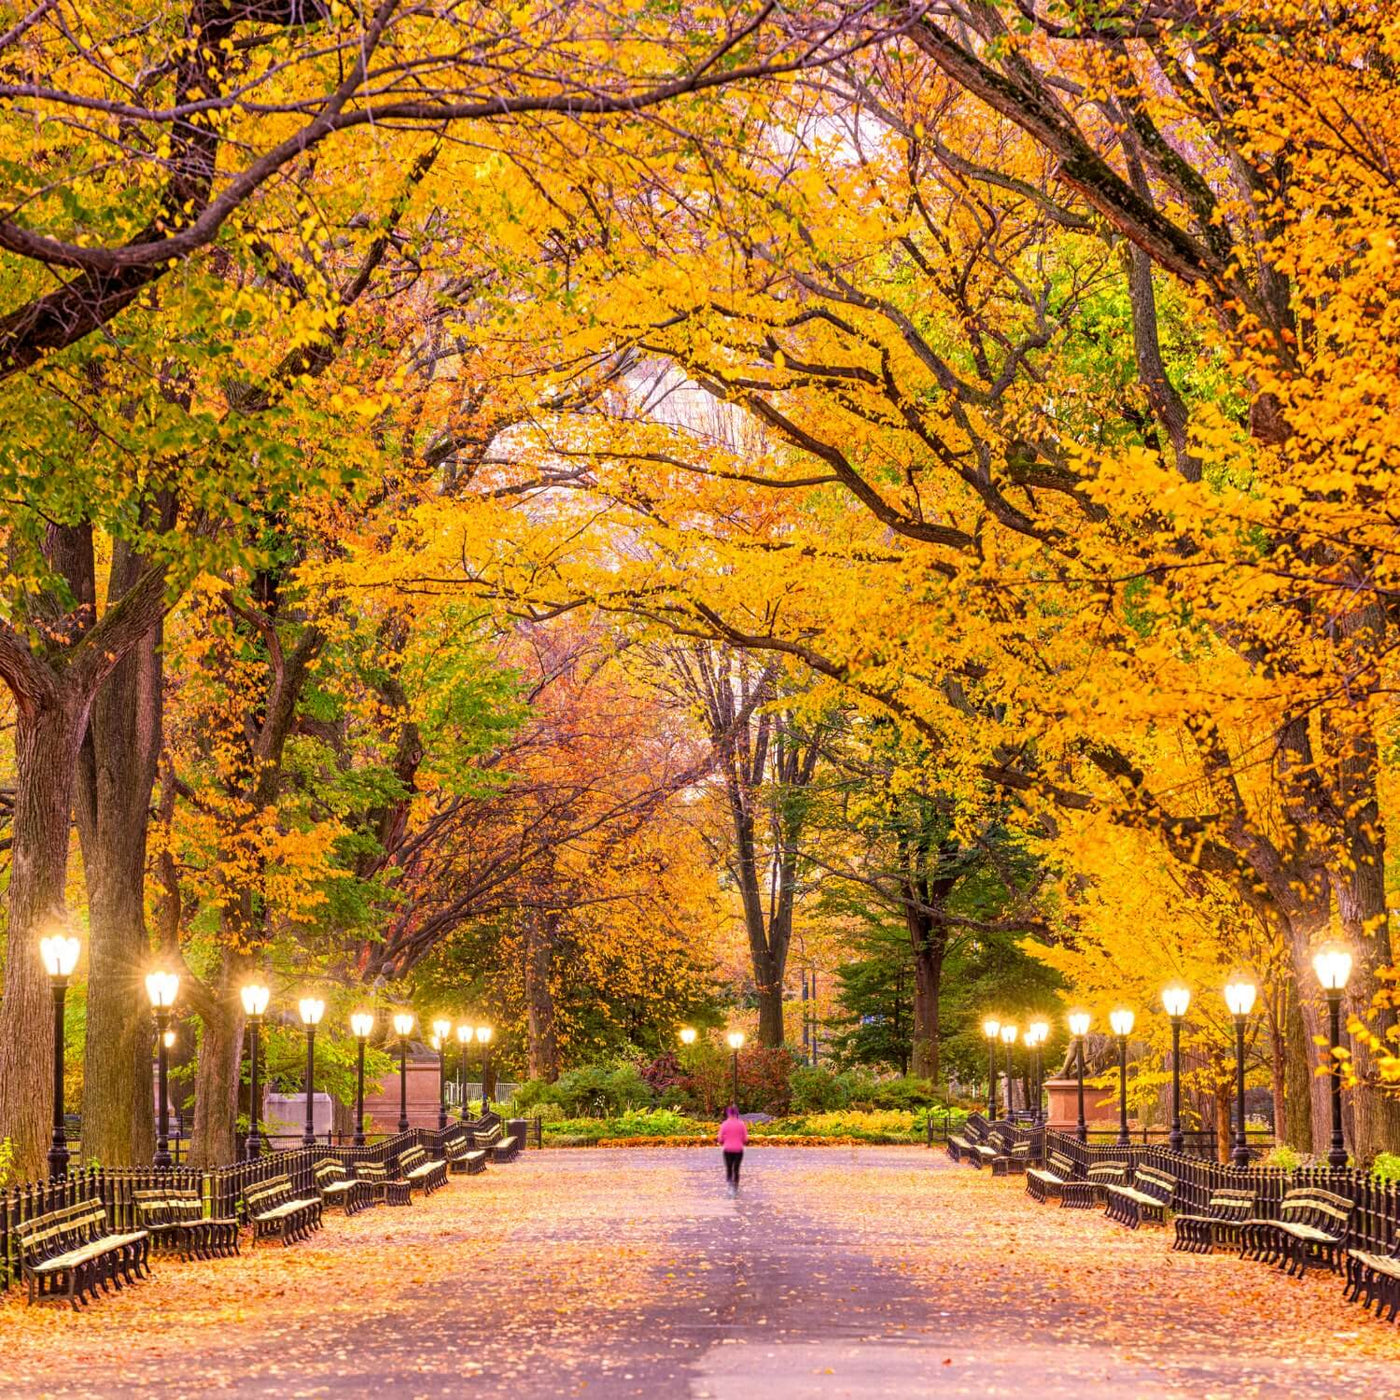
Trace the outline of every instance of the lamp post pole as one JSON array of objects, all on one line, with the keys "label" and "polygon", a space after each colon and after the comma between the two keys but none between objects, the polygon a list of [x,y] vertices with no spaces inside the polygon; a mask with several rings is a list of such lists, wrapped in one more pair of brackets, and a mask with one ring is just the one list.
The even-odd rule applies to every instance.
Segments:
[{"label": "lamp post pole", "polygon": [[314,1126],[314,1049],[316,1029],[315,1024],[307,1024],[306,1029],[306,1064],[304,1097],[305,1101],[305,1115],[303,1139],[303,1146],[310,1147],[315,1145],[316,1140]]},{"label": "lamp post pole", "polygon": [[49,1178],[64,1178],[67,1173],[70,1157],[66,1139],[64,1112],[64,1017],[68,979],[76,967],[80,946],[77,938],[60,934],[55,934],[40,939],[40,954],[42,963],[51,980],[53,1014],[52,1039],[53,1061],[53,1083],[52,1096],[53,1122],[51,1146],[48,1155]]},{"label": "lamp post pole", "polygon": [[364,1128],[364,1072],[366,1043],[373,1026],[372,1017],[367,1013],[355,1013],[351,1018],[352,1029],[357,1043],[356,1090],[356,1112],[353,1145],[357,1147],[364,1147],[366,1139]]},{"label": "lamp post pole", "polygon": [[988,1121],[995,1121],[997,1104],[996,1085],[997,1072],[995,1051],[1001,1023],[995,1018],[987,1018],[983,1023],[982,1029],[988,1043],[988,1065],[989,1069],[988,1090]]},{"label": "lamp post pole", "polygon": [[468,1098],[466,1090],[467,1080],[468,1048],[473,1033],[471,1025],[464,1024],[457,1027],[457,1035],[460,1050],[458,1071],[459,1087],[461,1099],[459,1115],[460,1120],[464,1125],[468,1120]]},{"label": "lamp post pole", "polygon": [[316,1143],[314,1116],[314,1049],[316,1029],[325,1011],[325,1001],[313,997],[301,998],[299,1009],[306,1032],[306,1064],[304,1080],[304,1130],[302,1140],[303,1147],[314,1147]]},{"label": "lamp post pole", "polygon": [[1318,949],[1313,958],[1314,969],[1328,1001],[1329,1012],[1330,1048],[1329,1062],[1331,1117],[1331,1142],[1328,1158],[1329,1166],[1340,1169],[1348,1165],[1342,1122],[1342,1092],[1341,1060],[1338,1052],[1341,1048],[1340,1008],[1342,996],[1351,972],[1353,960],[1350,950],[1342,944],[1330,943]]},{"label": "lamp post pole", "polygon": [[410,1125],[407,1111],[406,1078],[407,1033],[401,1033],[399,1038],[400,1062],[400,1113],[398,1121],[398,1129],[400,1133],[408,1131]]},{"label": "lamp post pole", "polygon": [[67,976],[56,976],[52,980],[53,1014],[53,1116],[52,1141],[48,1156],[50,1178],[63,1178],[67,1173],[70,1157],[66,1141],[64,1106],[64,1070],[65,1044],[64,1029]]},{"label": "lamp post pole", "polygon": [[1007,1081],[1006,1099],[1005,1106],[1007,1120],[1011,1121],[1013,1116],[1014,1102],[1013,1073],[1013,1049],[1018,1033],[1017,1026],[1005,1023],[1001,1028],[1001,1035],[1006,1051],[1006,1066],[1005,1070]]},{"label": "lamp post pole", "polygon": [[1077,1139],[1082,1144],[1087,1142],[1087,1127],[1085,1113],[1084,1086],[1084,1035],[1079,1035],[1076,1039],[1077,1099]]},{"label": "lamp post pole", "polygon": [[1249,1163],[1246,1128],[1245,1085],[1245,1026],[1257,993],[1254,984],[1244,977],[1237,976],[1224,988],[1224,996],[1235,1023],[1236,1059],[1236,1121],[1233,1150],[1231,1160],[1233,1165],[1243,1167]]},{"label": "lamp post pole", "polygon": [[1172,1122],[1169,1137],[1169,1146],[1171,1150],[1178,1152],[1184,1151],[1184,1136],[1181,1124],[1180,1040],[1183,1018],[1179,1015],[1170,1016],[1172,1031],[1172,1055],[1173,1067],[1172,1090]]},{"label": "lamp post pole", "polygon": [[262,1143],[259,1127],[260,1092],[259,1069],[259,1037],[261,1017],[255,1014],[249,1016],[250,1042],[250,1127],[245,1146],[246,1160],[253,1161],[260,1156]]},{"label": "lamp post pole", "polygon": [[1118,1144],[1124,1146],[1129,1144],[1128,1114],[1126,1088],[1127,1034],[1118,1034],[1120,1082],[1120,1122]]},{"label": "lamp post pole", "polygon": [[1239,1013],[1234,1016],[1235,1026],[1236,1054],[1236,1121],[1232,1164],[1238,1166],[1248,1166],[1249,1156],[1246,1131],[1245,1109],[1245,1039],[1246,1015]]},{"label": "lamp post pole", "polygon": [[173,1165],[169,1145],[168,1061],[167,1055],[166,1034],[170,1016],[168,1008],[157,1007],[155,1013],[157,1040],[157,1088],[158,1098],[156,1151],[153,1160],[153,1165],[158,1168],[169,1167]]},{"label": "lamp post pole", "polygon": [[[1330,1068],[1331,1140],[1328,1156],[1328,1166],[1335,1168],[1345,1168],[1347,1164],[1347,1153],[1345,1147],[1342,1122],[1341,1069],[1338,1057],[1333,1053]],[[1329,1010],[1330,1045],[1334,1053],[1341,1045],[1340,1012],[1342,988],[1330,989],[1326,992]]]},{"label": "lamp post pole", "polygon": [[439,1054],[439,1104],[438,1127],[439,1133],[445,1132],[448,1126],[448,1116],[446,1096],[447,1069],[446,1064],[452,1026],[450,1021],[439,1019],[433,1023],[434,1045]]},{"label": "lamp post pole", "polygon": [[259,1033],[261,1020],[270,1000],[270,989],[259,983],[249,983],[241,988],[240,994],[246,1015],[250,1034],[250,1129],[245,1144],[245,1160],[254,1161],[260,1156],[262,1145],[259,1124],[261,1102],[259,1072]]}]

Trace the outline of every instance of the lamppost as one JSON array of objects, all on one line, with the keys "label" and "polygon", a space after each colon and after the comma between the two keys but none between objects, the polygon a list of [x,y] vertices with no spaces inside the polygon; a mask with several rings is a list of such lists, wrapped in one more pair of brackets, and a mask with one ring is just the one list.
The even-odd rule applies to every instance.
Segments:
[{"label": "lamppost", "polygon": [[988,1121],[995,1121],[997,1104],[996,1087],[996,1047],[1001,1027],[1000,1021],[993,1017],[987,1017],[982,1024],[982,1029],[988,1043],[989,1080],[988,1085]]},{"label": "lamppost", "polygon": [[77,937],[55,934],[42,939],[40,945],[41,960],[51,980],[53,1004],[53,1116],[52,1142],[48,1155],[49,1178],[64,1178],[67,1173],[70,1155],[67,1145],[64,1117],[64,1012],[68,980],[77,965],[80,947]]},{"label": "lamppost", "polygon": [[1178,1152],[1184,1151],[1184,1137],[1181,1126],[1180,1036],[1184,1017],[1189,1006],[1191,994],[1189,988],[1178,982],[1163,989],[1162,1000],[1172,1028],[1172,1122],[1169,1137],[1169,1149]]},{"label": "lamppost", "polygon": [[1076,1012],[1069,1015],[1068,1023],[1076,1044],[1077,1096],[1078,1119],[1077,1124],[1077,1139],[1082,1144],[1087,1141],[1087,1127],[1085,1115],[1084,1088],[1084,1041],[1092,1022],[1088,1012]]},{"label": "lamppost", "polygon": [[459,1070],[461,1101],[459,1118],[462,1123],[466,1123],[468,1119],[468,1096],[466,1090],[467,1076],[468,1048],[473,1038],[474,1030],[470,1024],[464,1023],[457,1026],[456,1031],[460,1049]]},{"label": "lamppost", "polygon": [[394,1029],[399,1040],[400,1060],[400,1113],[398,1123],[398,1132],[406,1132],[410,1126],[407,1108],[406,1072],[407,1056],[407,1038],[413,1029],[415,1017],[412,1012],[399,1012],[394,1015],[393,1020]]},{"label": "lamppost", "polygon": [[745,1042],[745,1034],[741,1031],[736,1030],[728,1033],[727,1042],[732,1052],[732,1094],[731,1101],[737,1108],[739,1100],[739,1054]]},{"label": "lamppost", "polygon": [[1018,1027],[1009,1023],[1001,1025],[1000,1036],[1005,1047],[1007,1088],[1006,1095],[1006,1120],[1011,1121],[1013,1113],[1013,1048],[1018,1036]]},{"label": "lamppost", "polygon": [[440,1133],[446,1130],[448,1123],[448,1114],[445,1094],[447,1049],[452,1029],[451,1021],[444,1019],[437,1019],[432,1023],[433,1035],[433,1045],[439,1054],[439,1106],[438,1129]]},{"label": "lamppost", "polygon": [[1130,1142],[1128,1127],[1128,1116],[1126,1082],[1127,1042],[1135,1021],[1134,1013],[1128,1009],[1117,1009],[1110,1014],[1110,1026],[1118,1040],[1120,1080],[1120,1126],[1117,1142],[1119,1146],[1128,1146]]},{"label": "lamppost", "polygon": [[366,1042],[373,1029],[373,1015],[367,1012],[358,1012],[351,1015],[351,1028],[357,1042],[356,1111],[353,1145],[359,1147],[365,1146],[364,1117],[364,1069]]},{"label": "lamppost", "polygon": [[1231,1157],[1232,1165],[1247,1166],[1249,1162],[1245,1117],[1245,1030],[1247,1018],[1256,998],[1256,986],[1245,977],[1237,975],[1224,989],[1225,1000],[1235,1022],[1236,1056],[1236,1102],[1237,1118],[1233,1152]]},{"label": "lamppost", "polygon": [[314,1046],[316,1030],[324,1014],[325,1002],[312,996],[299,1000],[299,1010],[306,1032],[306,1066],[304,1080],[304,1091],[305,1109],[302,1143],[303,1147],[313,1147],[316,1143],[314,1116]]},{"label": "lamppost", "polygon": [[177,974],[156,970],[146,976],[146,987],[155,1018],[157,1032],[158,1094],[157,1139],[153,1165],[158,1168],[173,1166],[169,1146],[168,1059],[168,1029],[171,1010],[178,994],[179,978]]},{"label": "lamppost", "polygon": [[259,1130],[260,1104],[259,1059],[259,1027],[270,1000],[270,990],[265,984],[251,983],[241,988],[240,995],[250,1026],[250,1129],[245,1145],[245,1159],[251,1161],[259,1157],[263,1143]]},{"label": "lamppost", "polygon": [[1032,1122],[1039,1125],[1043,1120],[1042,1104],[1043,1086],[1043,1047],[1048,1037],[1050,1029],[1049,1024],[1043,1020],[1037,1020],[1030,1026],[1030,1033],[1034,1036],[1035,1058],[1035,1099]]},{"label": "lamppost", "polygon": [[494,1032],[490,1026],[481,1025],[476,1028],[476,1038],[482,1049],[482,1108],[483,1116],[489,1110],[488,1087],[490,1056],[490,1046]]},{"label": "lamppost", "polygon": [[1330,1058],[1331,1146],[1328,1155],[1329,1167],[1344,1168],[1347,1163],[1342,1124],[1341,1065],[1338,1053],[1341,1047],[1340,1010],[1341,999],[1352,968],[1352,955],[1344,946],[1330,943],[1317,951],[1313,960],[1315,971],[1326,995],[1329,1011],[1331,1054]]}]

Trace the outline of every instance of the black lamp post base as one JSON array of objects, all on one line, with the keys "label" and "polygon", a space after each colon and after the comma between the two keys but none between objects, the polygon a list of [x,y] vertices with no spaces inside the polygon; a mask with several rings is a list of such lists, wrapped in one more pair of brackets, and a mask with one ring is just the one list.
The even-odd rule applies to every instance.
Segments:
[{"label": "black lamp post base", "polygon": [[52,1147],[47,1155],[47,1160],[50,1179],[60,1179],[66,1176],[69,1170],[70,1154],[66,1146],[57,1144]]}]

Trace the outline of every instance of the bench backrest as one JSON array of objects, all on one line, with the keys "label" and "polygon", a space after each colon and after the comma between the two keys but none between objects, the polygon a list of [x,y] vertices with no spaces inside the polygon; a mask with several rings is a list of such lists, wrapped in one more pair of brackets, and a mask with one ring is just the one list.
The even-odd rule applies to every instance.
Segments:
[{"label": "bench backrest", "polygon": [[467,1137],[465,1133],[458,1133],[445,1140],[442,1145],[444,1153],[450,1160],[466,1154],[470,1147]]},{"label": "bench backrest", "polygon": [[1346,1198],[1318,1188],[1300,1188],[1288,1192],[1282,1201],[1280,1215],[1281,1220],[1307,1224],[1334,1234],[1345,1234],[1355,1205]]},{"label": "bench backrest", "polygon": [[1207,1213],[1210,1217],[1227,1221],[1243,1221],[1253,1219],[1257,1202],[1254,1194],[1248,1191],[1233,1189],[1222,1189],[1212,1193],[1208,1202]]},{"label": "bench backrest", "polygon": [[1064,1179],[1073,1179],[1076,1174],[1075,1162],[1057,1151],[1051,1151],[1048,1155],[1046,1165],[1051,1172]]},{"label": "bench backrest", "polygon": [[292,1195],[291,1179],[285,1175],[249,1185],[244,1192],[244,1203],[250,1211],[265,1209],[278,1204]]},{"label": "bench backrest", "polygon": [[313,1174],[318,1187],[324,1187],[332,1183],[351,1179],[351,1174],[343,1162],[334,1158],[325,1158],[316,1163],[313,1169]]},{"label": "bench backrest", "polygon": [[502,1129],[499,1122],[486,1129],[473,1130],[473,1138],[476,1146],[491,1146],[502,1138]]},{"label": "bench backrest", "polygon": [[13,1227],[22,1260],[35,1263],[97,1239],[107,1232],[106,1210],[101,1200],[94,1199],[34,1217]]},{"label": "bench backrest", "polygon": [[193,1189],[157,1188],[134,1191],[133,1197],[138,1219],[143,1224],[165,1224],[180,1223],[201,1220],[204,1215],[204,1204],[199,1192]]},{"label": "bench backrest", "polygon": [[1126,1182],[1127,1176],[1127,1168],[1125,1164],[1120,1162],[1110,1162],[1106,1163],[1095,1163],[1088,1168],[1087,1178],[1091,1183],[1100,1184],[1117,1184]]},{"label": "bench backrest", "polygon": [[427,1154],[423,1148],[415,1146],[404,1151],[399,1157],[399,1171],[409,1171],[424,1163],[427,1159]]},{"label": "bench backrest", "polygon": [[1135,1188],[1143,1194],[1152,1196],[1169,1205],[1175,1195],[1176,1177],[1159,1169],[1147,1166],[1139,1166],[1135,1172],[1134,1181]]},{"label": "bench backrest", "polygon": [[363,1181],[381,1183],[386,1181],[388,1177],[387,1169],[383,1163],[369,1162],[357,1163],[356,1172],[358,1178]]}]

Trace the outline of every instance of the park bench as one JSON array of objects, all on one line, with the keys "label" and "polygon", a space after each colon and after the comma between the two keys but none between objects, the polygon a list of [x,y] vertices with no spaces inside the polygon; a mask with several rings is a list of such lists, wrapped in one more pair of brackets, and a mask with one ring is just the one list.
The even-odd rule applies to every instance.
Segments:
[{"label": "park bench", "polygon": [[1354,1204],[1346,1198],[1318,1188],[1306,1187],[1289,1191],[1283,1198],[1278,1219],[1248,1221],[1241,1228],[1241,1257],[1251,1257],[1286,1266],[1289,1274],[1301,1277],[1312,1259],[1324,1263],[1335,1272],[1340,1268]]},{"label": "park bench", "polygon": [[391,1178],[387,1168],[383,1163],[361,1162],[356,1167],[358,1179],[369,1188],[372,1203],[382,1203],[391,1206],[411,1206],[411,1189],[408,1182]]},{"label": "park bench", "polygon": [[1048,1153],[1045,1167],[1028,1167],[1026,1174],[1026,1192],[1038,1202],[1044,1203],[1050,1199],[1060,1197],[1063,1186],[1076,1178],[1076,1169],[1073,1160],[1054,1150]]},{"label": "park bench", "polygon": [[501,1124],[498,1122],[485,1129],[472,1129],[472,1137],[474,1146],[479,1149],[485,1149],[489,1154],[491,1163],[499,1164],[513,1160],[518,1154],[521,1145],[517,1137],[505,1135]]},{"label": "park bench", "polygon": [[1085,1209],[1104,1204],[1106,1188],[1111,1185],[1126,1185],[1128,1177],[1128,1166],[1121,1162],[1100,1162],[1088,1167],[1084,1181],[1066,1181],[1061,1188],[1061,1206],[1067,1208]]},{"label": "park bench", "polygon": [[977,1149],[981,1146],[985,1146],[988,1129],[987,1121],[981,1114],[973,1113],[968,1115],[961,1133],[949,1135],[946,1145],[948,1155],[956,1162],[966,1161],[979,1168],[982,1164]]},{"label": "park bench", "polygon": [[413,1189],[420,1189],[429,1195],[447,1184],[447,1165],[445,1159],[430,1159],[423,1148],[415,1146],[401,1153],[398,1160],[398,1177]]},{"label": "park bench", "polygon": [[1368,1310],[1375,1301],[1378,1319],[1383,1313],[1392,1322],[1400,1311],[1400,1236],[1397,1237],[1388,1254],[1381,1254],[1358,1250],[1348,1250],[1346,1271],[1347,1282],[1343,1297],[1352,1301],[1360,1299]]},{"label": "park bench", "polygon": [[328,1157],[317,1162],[313,1169],[313,1175],[323,1208],[339,1206],[348,1217],[374,1204],[373,1193],[368,1184],[354,1177],[341,1160]]},{"label": "park bench", "polygon": [[210,1218],[205,1216],[203,1199],[197,1190],[163,1187],[134,1191],[133,1198],[139,1224],[149,1234],[151,1251],[177,1250],[182,1259],[205,1259],[239,1253],[240,1226],[236,1218]]},{"label": "park bench", "polygon": [[1154,1167],[1140,1166],[1135,1172],[1131,1184],[1107,1183],[1104,1189],[1107,1217],[1136,1230],[1145,1220],[1165,1225],[1165,1213],[1172,1205],[1176,1188],[1176,1177]]},{"label": "park bench", "polygon": [[987,1143],[979,1149],[978,1154],[982,1164],[990,1166],[994,1176],[1024,1173],[1029,1163],[1029,1141],[1018,1142],[1014,1131],[1000,1127],[993,1127],[989,1133]]},{"label": "park bench", "polygon": [[450,1171],[454,1173],[477,1174],[485,1171],[487,1166],[488,1150],[484,1149],[477,1150],[473,1148],[471,1140],[466,1132],[460,1132],[444,1140],[442,1150]]},{"label": "park bench", "polygon": [[289,1176],[280,1176],[247,1186],[244,1192],[245,1211],[253,1232],[254,1243],[268,1235],[280,1238],[284,1246],[305,1238],[321,1226],[322,1204],[320,1196],[299,1196],[295,1194]]},{"label": "park bench", "polygon": [[1251,1191],[1236,1189],[1221,1189],[1211,1192],[1204,1215],[1176,1214],[1173,1219],[1175,1234],[1173,1249],[1188,1252],[1210,1253],[1217,1245],[1238,1246],[1241,1227],[1255,1217],[1256,1199]]},{"label": "park bench", "polygon": [[145,1230],[117,1233],[109,1229],[103,1201],[94,1199],[34,1217],[14,1227],[22,1278],[28,1282],[28,1300],[64,1295],[75,1312],[101,1289],[109,1292],[109,1283],[119,1288],[134,1277],[149,1276],[148,1258],[149,1236]]}]

